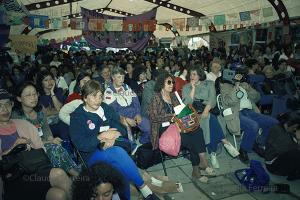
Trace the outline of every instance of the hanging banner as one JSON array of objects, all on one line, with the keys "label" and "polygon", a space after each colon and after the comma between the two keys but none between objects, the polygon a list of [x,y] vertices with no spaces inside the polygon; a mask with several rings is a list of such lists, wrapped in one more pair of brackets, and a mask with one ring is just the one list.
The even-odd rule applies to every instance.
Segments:
[{"label": "hanging banner", "polygon": [[123,20],[115,19],[107,19],[106,22],[105,27],[106,31],[122,31],[123,29]]},{"label": "hanging banner", "polygon": [[172,19],[172,24],[175,28],[176,26],[176,29],[182,31],[186,28],[185,19],[186,18],[175,18],[177,19]]},{"label": "hanging banner", "polygon": [[146,32],[154,32],[156,29],[156,20],[144,20],[143,23],[143,30]]},{"label": "hanging banner", "polygon": [[198,27],[199,25],[199,18],[197,17],[190,17],[192,18],[187,18],[187,25],[190,27]]},{"label": "hanging banner", "polygon": [[246,21],[251,20],[250,12],[248,11],[244,11],[246,12],[241,12],[239,13],[240,17],[241,22],[242,21]]},{"label": "hanging banner", "polygon": [[214,18],[214,24],[217,25],[223,25],[227,22],[226,21],[225,15],[215,15]]},{"label": "hanging banner", "polygon": [[273,16],[273,8],[271,7],[267,7],[269,8],[264,8],[262,9],[263,13],[263,17],[268,17]]},{"label": "hanging banner", "polygon": [[104,28],[105,20],[103,19],[89,19],[88,25],[88,29],[91,31],[103,31],[106,29]]},{"label": "hanging banner", "polygon": [[260,17],[260,13],[262,13],[260,11],[262,10],[256,9],[258,10],[254,10],[250,11],[251,20],[256,21],[258,21]]},{"label": "hanging banner", "polygon": [[36,15],[31,15],[27,18],[29,19],[29,23],[28,25],[32,28],[49,28],[49,24],[47,24],[48,19],[49,20],[48,16]]},{"label": "hanging banner", "polygon": [[18,53],[22,53],[26,54],[28,53],[32,54],[36,52],[37,50],[37,38],[36,36],[28,35],[12,35],[10,36],[11,42],[11,48],[12,48]]},{"label": "hanging banner", "polygon": [[[82,19],[84,23],[83,35],[88,43],[89,43],[97,48],[104,48],[108,47],[121,48],[128,48],[133,51],[139,51],[144,49],[148,42],[151,36],[152,31],[144,31],[143,22],[150,20],[155,20],[156,13],[156,9],[147,12],[140,15],[125,17],[108,16],[101,13],[83,8],[81,8],[82,14]],[[94,31],[90,30],[88,24],[90,19],[101,19],[106,21],[105,30],[107,31]]]},{"label": "hanging banner", "polygon": [[50,21],[50,25],[52,29],[61,29],[62,27],[62,18],[52,18]]},{"label": "hanging banner", "polygon": [[76,30],[83,30],[85,24],[84,23],[82,19],[80,18],[72,18],[70,21],[70,25],[71,29]]}]

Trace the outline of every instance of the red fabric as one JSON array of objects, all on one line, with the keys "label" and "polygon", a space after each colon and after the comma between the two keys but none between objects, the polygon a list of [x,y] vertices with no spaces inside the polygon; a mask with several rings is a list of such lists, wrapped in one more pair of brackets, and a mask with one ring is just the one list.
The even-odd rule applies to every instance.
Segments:
[{"label": "red fabric", "polygon": [[73,93],[67,97],[66,103],[68,103],[72,101],[77,99],[81,99],[81,95],[78,93],[75,92]]},{"label": "red fabric", "polygon": [[179,77],[175,77],[175,91],[177,91],[181,98],[182,96],[182,89],[184,85],[188,83],[188,81],[184,80],[183,79]]}]

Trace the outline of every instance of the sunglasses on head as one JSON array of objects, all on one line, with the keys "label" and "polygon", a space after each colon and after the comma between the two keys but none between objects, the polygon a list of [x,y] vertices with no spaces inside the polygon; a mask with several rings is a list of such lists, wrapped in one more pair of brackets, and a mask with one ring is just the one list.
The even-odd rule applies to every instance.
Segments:
[{"label": "sunglasses on head", "polygon": [[169,85],[173,84],[174,86],[175,82],[176,81],[171,80],[168,80],[167,83]]}]

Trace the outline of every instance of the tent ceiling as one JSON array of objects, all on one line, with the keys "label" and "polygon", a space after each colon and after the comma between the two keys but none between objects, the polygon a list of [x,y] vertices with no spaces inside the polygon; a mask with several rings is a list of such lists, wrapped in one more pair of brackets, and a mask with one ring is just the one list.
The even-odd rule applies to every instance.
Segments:
[{"label": "tent ceiling", "polygon": [[[144,0],[45,0],[16,0],[26,6],[32,4],[36,3],[51,2],[51,4],[48,8],[38,9],[37,7],[30,11],[31,14],[46,15],[51,18],[65,16],[72,14],[80,13],[81,6],[82,7],[93,10],[107,7],[108,8],[115,9],[134,14],[140,14],[148,11],[158,6],[152,2],[148,2]],[[268,0],[183,0],[162,0],[163,1],[189,9],[203,14],[209,16],[220,14],[237,13],[243,11],[254,10],[268,7],[272,7]],[[191,17],[190,15],[167,8],[163,7],[158,7],[156,18],[158,22],[165,21],[170,23],[172,18],[186,18]],[[300,2],[299,0],[282,0],[288,10],[290,17],[299,16]],[[103,12],[105,14],[119,16],[125,16],[107,10]],[[70,12],[70,2],[72,2],[72,12]],[[56,6],[51,6],[55,4],[63,4]],[[157,2],[161,0],[153,0]]]}]

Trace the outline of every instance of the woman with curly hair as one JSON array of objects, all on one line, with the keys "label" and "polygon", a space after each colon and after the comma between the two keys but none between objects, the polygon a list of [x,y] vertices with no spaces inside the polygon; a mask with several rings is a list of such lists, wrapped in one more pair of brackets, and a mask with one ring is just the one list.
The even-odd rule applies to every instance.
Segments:
[{"label": "woman with curly hair", "polygon": [[[149,114],[151,125],[151,142],[154,149],[157,149],[158,147],[159,136],[166,130],[168,125],[170,125],[171,119],[175,116],[174,107],[180,104],[176,97],[174,93],[172,93],[175,81],[173,76],[166,72],[159,75],[156,81],[155,87],[154,89],[156,93],[153,98],[149,106]],[[193,169],[192,174],[192,178],[201,182],[207,182],[208,180],[207,176],[202,176],[200,170],[200,159],[201,161],[201,167],[205,168],[208,175],[215,175],[214,171],[210,167],[209,169],[205,155],[206,150],[205,147],[205,143],[202,130],[199,128],[193,132],[185,133],[181,133],[181,146],[189,150],[191,156],[191,160]]]},{"label": "woman with curly hair", "polygon": [[122,191],[124,188],[126,183],[125,182],[122,174],[117,170],[110,165],[102,162],[100,162],[93,165],[89,168],[83,170],[73,183],[72,187],[73,195],[72,199],[75,200],[93,200],[91,199],[100,200],[98,199],[105,200],[127,199],[122,196]]}]

